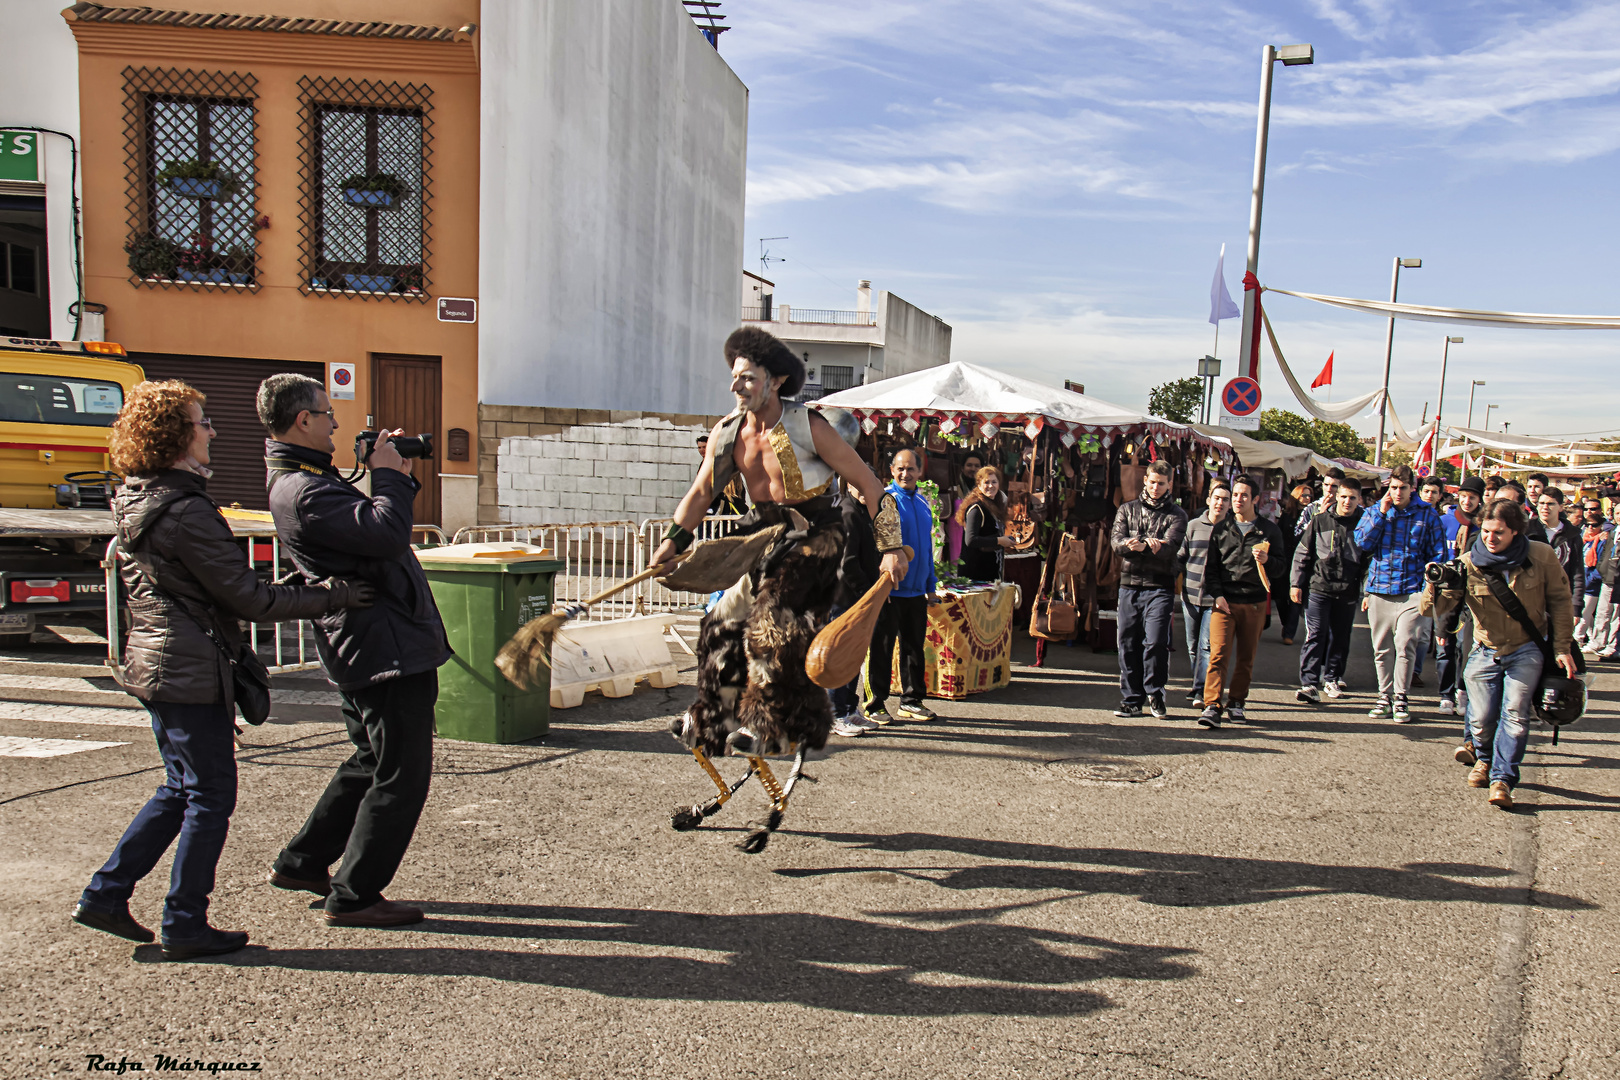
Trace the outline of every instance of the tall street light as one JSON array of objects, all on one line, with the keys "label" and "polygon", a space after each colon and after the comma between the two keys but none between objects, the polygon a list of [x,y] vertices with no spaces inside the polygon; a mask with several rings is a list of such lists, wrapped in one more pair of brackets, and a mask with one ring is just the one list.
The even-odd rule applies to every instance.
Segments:
[{"label": "tall street light", "polygon": [[[1472,429],[1472,416],[1475,392],[1478,386],[1486,385],[1486,380],[1472,380],[1470,391],[1467,427]],[[1463,463],[1462,478],[1466,479],[1468,474],[1468,455],[1465,448],[1463,455]]]},{"label": "tall street light", "polygon": [[[1375,453],[1374,466],[1381,466],[1389,408],[1388,395],[1391,368],[1393,337],[1395,326],[1395,318],[1393,314],[1389,317],[1386,339],[1386,362],[1383,383],[1383,398],[1380,416],[1380,424]],[[1391,305],[1397,301],[1399,276],[1402,268],[1420,268],[1423,261],[1419,258],[1404,258],[1396,257],[1393,262],[1392,281],[1390,299]]]},{"label": "tall street light", "polygon": [[1445,341],[1441,374],[1437,400],[1434,433],[1431,443],[1433,448],[1431,452],[1433,470],[1438,473],[1438,460],[1437,456],[1440,444],[1441,421],[1448,360],[1449,356],[1449,345],[1453,343],[1462,344],[1465,340],[1461,337],[1446,336]]},{"label": "tall street light", "polygon": [[1484,423],[1484,430],[1489,431],[1490,429],[1490,411],[1501,406],[1494,404],[1487,404],[1486,409]]},{"label": "tall street light", "polygon": [[[1278,47],[1267,44],[1262,51],[1262,74],[1259,101],[1256,149],[1251,194],[1251,210],[1247,248],[1246,271],[1258,277],[1258,259],[1272,86],[1273,64],[1279,60],[1286,66],[1311,65],[1314,61],[1314,50],[1311,44],[1300,44]],[[1256,378],[1259,371],[1248,369],[1257,345],[1256,306],[1258,291],[1245,289],[1243,302],[1240,364],[1246,366],[1239,372]]]}]

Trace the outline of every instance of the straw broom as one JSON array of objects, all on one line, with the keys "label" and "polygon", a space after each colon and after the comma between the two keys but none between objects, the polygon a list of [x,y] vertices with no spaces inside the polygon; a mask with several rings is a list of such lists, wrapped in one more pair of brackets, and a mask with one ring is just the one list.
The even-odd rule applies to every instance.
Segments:
[{"label": "straw broom", "polygon": [[588,611],[590,607],[652,577],[667,574],[673,566],[687,558],[690,552],[684,552],[667,564],[651,567],[588,598],[532,620],[519,630],[497,655],[495,662],[502,674],[520,688],[529,689],[543,670],[551,667],[551,648],[556,632],[569,621]]}]

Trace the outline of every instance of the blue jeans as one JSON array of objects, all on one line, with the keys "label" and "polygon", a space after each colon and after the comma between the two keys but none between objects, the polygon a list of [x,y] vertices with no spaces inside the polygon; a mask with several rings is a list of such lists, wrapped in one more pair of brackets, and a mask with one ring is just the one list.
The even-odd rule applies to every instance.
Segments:
[{"label": "blue jeans", "polygon": [[1162,694],[1167,680],[1174,595],[1170,589],[1149,589],[1121,586],[1119,592],[1117,611],[1117,637],[1122,701],[1133,706],[1141,706],[1149,695]]},{"label": "blue jeans", "polygon": [[1201,697],[1207,675],[1210,645],[1209,631],[1211,607],[1196,607],[1189,604],[1183,598],[1182,605],[1187,652],[1192,670],[1192,690]]},{"label": "blue jeans", "polygon": [[1437,625],[1435,629],[1439,674],[1439,694],[1441,699],[1455,702],[1457,690],[1461,682],[1466,659],[1463,649],[1464,641],[1472,641],[1472,614],[1464,607],[1459,618],[1455,612],[1447,616],[1447,623],[1455,622],[1455,627],[1447,634],[1445,625]]},{"label": "blue jeans", "polygon": [[1467,724],[1472,733],[1476,758],[1490,761],[1490,782],[1505,780],[1511,787],[1520,781],[1520,766],[1526,747],[1529,723],[1535,718],[1534,695],[1542,674],[1544,659],[1535,643],[1527,643],[1510,654],[1502,657],[1486,646],[1476,645],[1469,658],[1465,675],[1467,686]]},{"label": "blue jeans", "polygon": [[110,912],[125,911],[137,882],[150,872],[178,837],[162,924],[162,936],[165,941],[198,937],[207,931],[207,908],[237,795],[237,769],[234,754],[233,707],[225,703],[199,704],[147,702],[155,737],[167,771],[163,782],[129,825],[105,865],[96,873],[80,898],[87,907]]},{"label": "blue jeans", "polygon": [[1353,594],[1342,598],[1311,591],[1305,605],[1306,639],[1301,649],[1300,664],[1300,686],[1321,688],[1325,683],[1340,680],[1345,670],[1355,616],[1358,609],[1358,597]]}]

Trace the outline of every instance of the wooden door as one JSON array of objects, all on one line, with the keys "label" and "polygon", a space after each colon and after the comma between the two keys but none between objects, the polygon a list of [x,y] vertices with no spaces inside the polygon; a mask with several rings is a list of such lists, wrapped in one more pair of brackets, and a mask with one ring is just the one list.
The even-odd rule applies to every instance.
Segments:
[{"label": "wooden door", "polygon": [[380,430],[403,429],[407,435],[434,434],[434,458],[412,461],[412,474],[422,485],[413,507],[414,521],[419,524],[439,524],[441,520],[440,495],[440,459],[443,453],[444,432],[440,429],[441,411],[441,362],[439,357],[372,354],[372,400],[373,428]]}]

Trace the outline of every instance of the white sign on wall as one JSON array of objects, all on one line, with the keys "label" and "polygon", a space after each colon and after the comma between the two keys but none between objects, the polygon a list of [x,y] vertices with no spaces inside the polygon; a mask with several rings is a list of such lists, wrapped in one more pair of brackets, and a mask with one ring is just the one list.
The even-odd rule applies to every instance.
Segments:
[{"label": "white sign on wall", "polygon": [[329,363],[329,398],[336,400],[355,400],[356,365],[352,363]]}]

